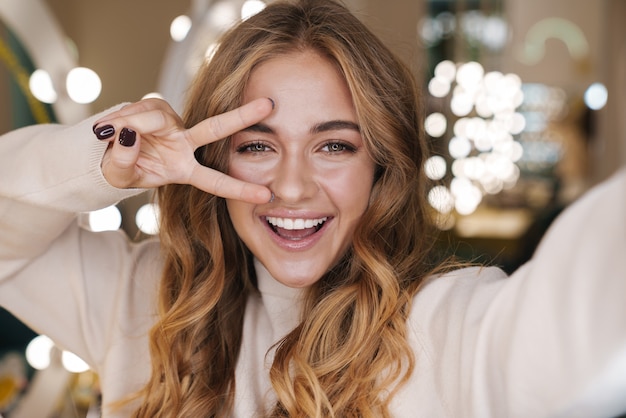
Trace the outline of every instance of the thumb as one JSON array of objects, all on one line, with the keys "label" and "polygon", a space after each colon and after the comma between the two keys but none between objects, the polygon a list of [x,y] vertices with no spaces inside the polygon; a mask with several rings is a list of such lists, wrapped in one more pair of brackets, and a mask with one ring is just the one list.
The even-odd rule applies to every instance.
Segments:
[{"label": "thumb", "polygon": [[120,133],[117,141],[113,141],[103,160],[102,167],[103,174],[107,181],[112,185],[119,188],[132,187],[138,176],[136,166],[138,160],[140,147],[140,139],[135,131],[129,128],[123,128]]}]

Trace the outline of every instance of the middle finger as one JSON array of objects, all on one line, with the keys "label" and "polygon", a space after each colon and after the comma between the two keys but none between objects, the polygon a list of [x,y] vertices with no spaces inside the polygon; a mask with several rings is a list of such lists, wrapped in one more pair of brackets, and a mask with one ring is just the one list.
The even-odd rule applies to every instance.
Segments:
[{"label": "middle finger", "polygon": [[189,141],[197,148],[207,144],[227,137],[266,118],[271,112],[274,106],[273,100],[266,98],[254,100],[240,107],[230,111],[207,119],[197,124],[186,131],[186,135]]}]

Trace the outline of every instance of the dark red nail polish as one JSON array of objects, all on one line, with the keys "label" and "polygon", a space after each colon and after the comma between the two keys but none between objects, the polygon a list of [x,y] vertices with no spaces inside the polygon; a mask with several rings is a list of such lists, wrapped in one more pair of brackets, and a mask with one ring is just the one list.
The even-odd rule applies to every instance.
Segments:
[{"label": "dark red nail polish", "polygon": [[115,130],[113,126],[111,125],[105,125],[101,127],[96,127],[95,125],[93,130],[97,138],[103,140],[101,139],[106,139],[110,138],[115,134]]},{"label": "dark red nail polish", "polygon": [[119,139],[119,143],[124,146],[127,147],[131,147],[135,144],[136,138],[136,132],[131,129],[127,128],[123,128],[120,132]]}]

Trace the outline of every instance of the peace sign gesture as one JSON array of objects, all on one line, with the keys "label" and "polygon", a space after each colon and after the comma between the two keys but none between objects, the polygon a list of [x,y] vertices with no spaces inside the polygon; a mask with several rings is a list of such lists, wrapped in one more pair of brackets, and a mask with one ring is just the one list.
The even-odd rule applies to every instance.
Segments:
[{"label": "peace sign gesture", "polygon": [[180,117],[167,102],[159,99],[147,99],[129,105],[98,120],[94,126],[94,133],[102,140],[108,140],[111,144],[105,154],[102,163],[102,172],[107,181],[112,185],[119,188],[153,188],[167,184],[190,184],[206,192],[226,198],[247,201],[253,203],[264,203],[270,201],[271,193],[265,186],[243,182],[218,171],[199,164],[194,155],[195,150],[202,146],[225,138],[265,118],[271,113],[273,106],[271,99],[257,99],[229,112],[209,118],[188,129],[185,128]]}]

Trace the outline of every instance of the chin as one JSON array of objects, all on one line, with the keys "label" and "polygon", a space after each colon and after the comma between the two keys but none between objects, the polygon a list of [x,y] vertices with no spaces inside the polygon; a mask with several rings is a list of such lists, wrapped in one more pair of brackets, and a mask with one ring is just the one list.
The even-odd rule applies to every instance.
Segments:
[{"label": "chin", "polygon": [[316,283],[321,277],[321,275],[317,276],[296,276],[292,275],[286,276],[280,275],[272,275],[275,280],[287,287],[294,288],[302,289],[307,288]]}]

